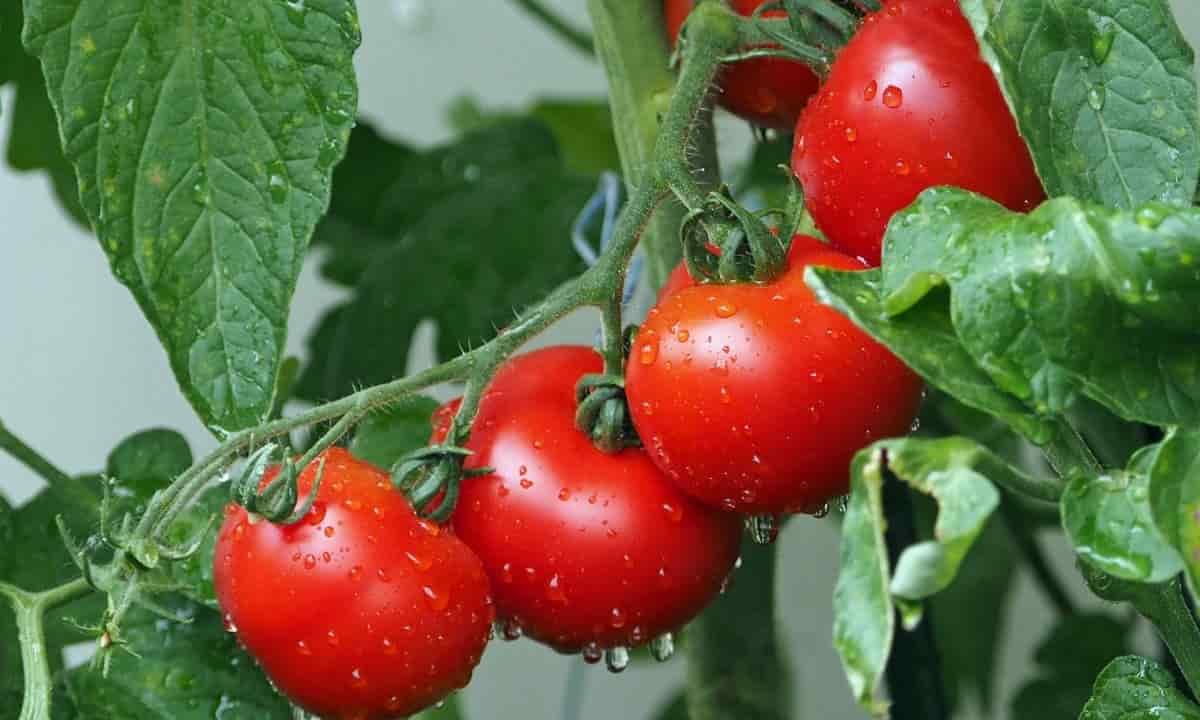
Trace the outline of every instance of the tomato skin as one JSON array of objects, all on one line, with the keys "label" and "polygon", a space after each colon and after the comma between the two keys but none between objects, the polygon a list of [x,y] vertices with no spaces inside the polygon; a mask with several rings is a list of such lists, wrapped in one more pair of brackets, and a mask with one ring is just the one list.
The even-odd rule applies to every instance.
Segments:
[{"label": "tomato skin", "polygon": [[[794,128],[797,119],[810,98],[818,90],[819,80],[815,73],[802,63],[780,58],[759,58],[733,63],[722,70],[720,84],[724,91],[720,97],[720,104],[731,112],[759,126],[789,132]],[[694,0],[665,0],[664,7],[668,35],[673,47],[687,17],[694,6]],[[749,16],[769,0],[732,0],[733,9],[742,16]],[[767,12],[766,17],[785,16],[786,12]]]},{"label": "tomato skin", "polygon": [[[564,652],[640,645],[691,620],[718,594],[738,555],[741,528],[738,517],[699,505],[670,484],[641,449],[628,449],[616,455],[601,454],[574,425],[574,385],[582,374],[602,371],[601,357],[589,348],[557,346],[513,358],[497,373],[484,398],[467,447],[474,451],[466,466],[496,468],[493,474],[465,479],[453,522],[456,533],[480,556],[492,581],[498,616],[518,622],[525,634]],[[434,440],[445,436],[448,415],[441,414]]]},{"label": "tomato skin", "polygon": [[977,41],[956,0],[889,0],[882,11],[871,15],[837,57],[829,77],[798,122],[791,166],[805,189],[807,205],[818,226],[835,247],[879,266],[882,240],[889,219],[928,188],[947,184],[983,194],[1015,211],[1029,211],[1045,198],[1029,152],[993,75],[981,59]]},{"label": "tomato skin", "polygon": [[683,490],[708,505],[750,514],[811,512],[848,490],[848,468],[854,453],[875,440],[907,433],[921,399],[922,381],[896,358],[835,311],[818,303],[802,278],[807,264],[861,270],[864,264],[805,236],[794,238],[788,271],[774,283],[763,285],[698,285],[681,289],[652,309],[634,342],[626,372],[626,387],[633,423],[655,463]]},{"label": "tomato skin", "polygon": [[[340,720],[376,720],[409,716],[466,685],[487,644],[494,615],[487,578],[477,557],[447,529],[419,519],[384,471],[354,458],[342,448],[325,451],[325,475],[312,511],[298,523],[283,528],[264,520],[251,523],[244,509],[229,505],[214,550],[214,581],[217,598],[229,625],[280,690],[311,713]],[[309,492],[318,462],[311,463],[298,478],[301,498]],[[273,467],[264,479],[264,484],[279,471]]]}]

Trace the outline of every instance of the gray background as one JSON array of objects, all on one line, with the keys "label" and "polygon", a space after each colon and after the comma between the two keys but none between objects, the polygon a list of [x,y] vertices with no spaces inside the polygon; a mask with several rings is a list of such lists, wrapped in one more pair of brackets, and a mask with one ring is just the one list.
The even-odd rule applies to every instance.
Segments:
[{"label": "gray background", "polygon": [[[0,214],[5,220],[0,274],[0,419],[65,469],[73,472],[99,469],[112,445],[128,434],[154,425],[181,429],[199,454],[214,444],[180,395],[155,337],[127,291],[113,280],[98,243],[63,218],[42,175],[20,175],[0,166]],[[604,91],[604,79],[598,66],[565,49],[504,0],[370,0],[361,4],[364,45],[359,58],[363,113],[394,136],[425,144],[448,138],[443,109],[459,94],[470,93],[489,106],[517,105],[540,96],[594,96]],[[833,523],[801,518],[784,532],[779,594],[783,627],[794,658],[797,717],[836,720],[864,717],[854,707],[830,643],[831,591],[836,574],[837,533]],[[493,643],[466,696],[474,719],[557,719],[569,661],[531,643]],[[584,720],[643,719],[682,682],[685,660],[679,658],[662,666],[638,666],[617,677],[593,667],[588,672]],[[1005,697],[1030,676],[1032,649],[1051,618],[1050,609],[1023,574],[1007,616],[1008,636],[999,697]],[[301,277],[291,320],[288,353],[303,355],[303,341],[324,309],[341,293],[320,280],[311,257]],[[0,456],[0,487],[15,502],[31,496],[41,482],[9,458]],[[556,330],[553,339],[588,342],[594,326],[590,318],[575,318]],[[1200,41],[1200,9],[1195,0],[1173,0],[1192,41]],[[1076,580],[1066,547],[1055,547],[1055,564],[1071,582],[1081,603],[1095,604]],[[553,0],[564,14],[585,22],[585,0]],[[749,132],[738,123],[724,122],[721,134],[731,143],[748,143]],[[415,356],[428,357],[429,331],[416,340],[425,350]],[[7,122],[0,131],[0,142],[6,142]]]}]

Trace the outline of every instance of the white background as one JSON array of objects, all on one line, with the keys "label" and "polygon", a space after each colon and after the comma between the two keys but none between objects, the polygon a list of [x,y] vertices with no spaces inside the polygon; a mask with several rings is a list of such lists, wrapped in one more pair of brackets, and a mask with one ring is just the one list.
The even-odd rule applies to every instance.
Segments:
[{"label": "white background", "polygon": [[[76,472],[100,469],[109,450],[127,434],[156,425],[182,430],[198,454],[214,444],[180,395],[155,337],[128,292],[113,279],[97,242],[63,218],[42,175],[19,175],[0,166],[0,259],[0,419],[66,470]],[[446,104],[463,93],[474,95],[488,106],[513,106],[541,96],[596,96],[604,91],[600,67],[565,48],[504,0],[372,0],[360,3],[365,42],[358,61],[363,113],[395,136],[423,144],[447,139],[449,132],[443,120]],[[783,627],[794,659],[797,718],[840,720],[864,717],[853,706],[830,641],[832,588],[836,573],[837,527],[830,522],[801,518],[784,533],[779,598]],[[493,643],[466,696],[473,720],[558,718],[564,678],[569,661],[524,640],[516,644]],[[584,720],[643,719],[682,682],[684,659],[664,665],[632,668],[619,677],[589,668]],[[1049,608],[1024,575],[1008,612],[1000,698],[1006,697],[1032,673],[1031,650],[1052,616]],[[340,295],[317,276],[311,257],[298,286],[287,352],[303,355],[303,341],[324,309]],[[0,487],[15,502],[29,497],[41,482],[7,457],[0,457]],[[1192,40],[1200,40],[1200,8],[1194,0],[1173,0]],[[1091,602],[1074,574],[1068,552],[1058,546],[1054,562],[1083,602]],[[549,3],[582,23],[586,21],[585,0],[559,0]],[[558,336],[586,342],[592,329],[577,322]],[[735,123],[728,129],[744,143],[748,135]],[[2,123],[0,145],[7,142],[7,123]]]}]

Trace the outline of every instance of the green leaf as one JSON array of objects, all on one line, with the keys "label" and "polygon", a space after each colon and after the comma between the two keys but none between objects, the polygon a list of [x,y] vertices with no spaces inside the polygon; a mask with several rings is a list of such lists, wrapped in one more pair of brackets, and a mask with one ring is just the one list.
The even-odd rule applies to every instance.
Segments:
[{"label": "green leaf", "polygon": [[983,52],[1007,96],[1049,195],[1071,195],[1128,210],[1152,200],[1191,206],[1200,173],[1200,119],[1193,67],[1194,55],[1173,17],[1170,4],[1165,0],[964,0],[964,7],[980,38]]},{"label": "green leaf", "polygon": [[43,170],[49,175],[60,203],[75,221],[87,227],[88,222],[81,206],[74,172],[64,155],[57,134],[57,125],[41,70],[36,60],[25,53],[19,36],[23,23],[23,9],[21,0],[12,0],[0,6],[0,87],[10,82],[15,86],[14,102],[7,111],[11,118],[7,157],[10,167],[21,171]]},{"label": "green leaf", "polygon": [[523,121],[489,127],[464,138],[459,143],[422,154],[406,163],[386,192],[369,231],[387,242],[361,242],[352,217],[342,224],[342,234],[322,237],[332,247],[326,271],[338,280],[356,282],[353,298],[326,315],[309,341],[313,362],[304,370],[297,388],[297,395],[310,401],[343,396],[356,387],[384,382],[404,374],[412,333],[424,318],[438,322],[437,356],[448,357],[493,335],[496,328],[511,321],[514,311],[532,303],[585,268],[568,240],[571,223],[594,190],[594,181],[568,173],[550,133],[539,122]]},{"label": "green leaf", "polygon": [[122,487],[133,492],[143,499],[148,499],[153,492],[166,486],[172,480],[191,466],[193,460],[191,451],[185,438],[176,431],[164,429],[152,429],[137,433],[123,440],[110,454],[107,461],[106,474],[117,481]]},{"label": "green leaf", "polygon": [[522,111],[489,110],[482,107],[473,97],[462,97],[455,101],[450,108],[450,122],[460,132],[475,131],[493,124],[508,122],[524,117],[533,118],[545,124],[562,150],[566,167],[575,172],[592,175],[607,171],[619,172],[621,165],[613,128],[611,110],[605,100],[548,98],[538,99]]},{"label": "green leaf", "polygon": [[304,253],[315,224],[328,205],[331,167],[341,158],[354,117],[357,95],[352,57],[360,38],[353,0],[309,0],[305,3],[200,3],[193,0],[165,3],[144,0],[26,0],[24,44],[42,60],[66,153],[77,172],[83,204],[119,280],[128,286],[159,335],[184,393],[208,425],[229,430],[255,425],[269,413],[284,341],[289,304]]},{"label": "green leaf", "polygon": [[962,346],[997,386],[1045,418],[1066,412],[1076,396],[1088,396],[1124,419],[1160,425],[1200,423],[1200,355],[1195,352],[1200,324],[1200,210],[1150,205],[1130,214],[1066,198],[1050,201],[1028,215],[1011,212],[985,198],[958,189],[938,188],[923,192],[914,205],[897,215],[889,226],[879,293],[885,314],[893,321],[921,308],[931,294],[938,298],[948,287],[951,324]]},{"label": "green leaf", "polygon": [[[1018,473],[975,442],[958,437],[934,440],[915,438],[883,441],[857,454],[851,467],[851,496],[844,520],[840,556],[841,568],[834,595],[834,641],[856,699],[868,710],[878,711],[884,706],[875,698],[895,633],[895,607],[902,605],[908,622],[920,620],[919,601],[945,589],[953,580],[962,561],[997,504],[1000,496],[989,478],[1004,477],[1008,485]],[[934,527],[935,539],[904,549],[893,577],[884,538],[885,524],[881,485],[889,476],[937,499],[940,510]]]},{"label": "green leaf", "polygon": [[1156,662],[1143,657],[1125,656],[1113,660],[1100,674],[1095,683],[1092,696],[1079,716],[1079,720],[1200,720],[1200,708],[1190,701],[1187,695],[1176,687],[1173,676]]},{"label": "green leaf", "polygon": [[73,671],[68,675],[68,686],[78,710],[78,720],[213,720],[291,720],[292,714],[288,702],[275,692],[251,658],[240,649],[233,635],[224,631],[218,613],[194,607],[194,621],[187,624],[169,622],[141,613],[131,617],[123,627],[128,652],[114,652],[110,671],[106,679],[98,670],[85,666]]},{"label": "green leaf", "polygon": [[[1131,469],[1127,471],[1114,471],[1097,477],[1077,476],[1069,481],[1063,495],[1061,509],[1064,528],[1077,554],[1105,573],[1118,579],[1146,583],[1162,583],[1183,571],[1182,560],[1179,553],[1154,522],[1150,500],[1150,478],[1146,473]],[[1142,462],[1144,455],[1135,455],[1133,462]]]},{"label": "green leaf", "polygon": [[1193,593],[1200,587],[1200,430],[1173,429],[1153,452],[1147,454],[1150,480],[1149,495],[1154,522],[1165,538],[1179,553],[1184,564]]},{"label": "green leaf", "polygon": [[1039,644],[1035,657],[1038,668],[1036,676],[1022,687],[1014,697],[1011,716],[1023,720],[1059,720],[1077,716],[1091,695],[1094,677],[1114,658],[1127,652],[1131,625],[1102,614],[1083,614],[1063,618]]},{"label": "green leaf", "polygon": [[389,408],[373,413],[359,424],[349,449],[358,458],[382,468],[389,468],[404,455],[428,444],[431,434],[431,415],[438,407],[438,402],[423,396],[412,396]]},{"label": "green leaf", "polygon": [[1044,442],[1054,434],[1051,424],[1038,416],[1017,399],[1000,388],[973,359],[956,335],[950,319],[948,298],[942,293],[933,292],[902,315],[890,317],[885,313],[881,293],[881,270],[847,273],[824,268],[813,267],[806,270],[806,281],[821,302],[838,310],[875,339],[882,343],[928,382],[968,406],[999,418],[1027,437]]}]

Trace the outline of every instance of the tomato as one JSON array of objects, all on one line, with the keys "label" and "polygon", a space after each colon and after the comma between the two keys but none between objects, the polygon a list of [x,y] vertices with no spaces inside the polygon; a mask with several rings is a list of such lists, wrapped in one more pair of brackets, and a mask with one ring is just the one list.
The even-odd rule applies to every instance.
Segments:
[{"label": "tomato", "polygon": [[[438,701],[447,694],[466,685],[486,646],[494,616],[488,582],[480,561],[451,531],[418,518],[385,472],[352,457],[342,448],[325,451],[325,473],[316,502],[305,518],[291,526],[278,526],[264,520],[252,522],[243,508],[230,504],[214,550],[214,585],[227,624],[280,690],[308,711],[327,718],[367,720],[408,716]],[[311,486],[318,462],[313,462],[298,478],[302,498]],[[264,484],[279,471],[269,470]]]},{"label": "tomato", "polygon": [[[722,71],[720,83],[724,91],[720,98],[721,105],[730,111],[759,126],[790,132],[808,100],[818,89],[819,79],[808,67],[801,63],[781,58],[760,58],[731,64]],[[664,9],[669,37],[673,46],[686,19],[694,6],[694,0],[665,0]],[[732,0],[733,10],[744,16],[749,16],[769,0]],[[766,13],[767,17],[786,15],[783,11]]]},{"label": "tomato", "polygon": [[632,418],[642,440],[657,465],[683,490],[709,505],[751,514],[816,511],[831,499],[848,491],[848,467],[854,453],[875,440],[908,432],[923,391],[921,379],[839,313],[819,303],[802,278],[806,265],[853,270],[865,267],[860,261],[830,249],[811,237],[794,238],[787,271],[772,284],[700,285],[683,288],[654,307],[635,338],[626,373],[626,387]]},{"label": "tomato", "polygon": [[[600,355],[585,347],[552,347],[513,358],[497,373],[483,399],[467,447],[474,452],[465,465],[470,468],[494,467],[493,473],[464,479],[453,523],[456,532],[480,557],[492,582],[498,615],[531,637],[565,652],[583,651],[586,660],[596,661],[603,649],[638,645],[686,624],[716,596],[737,559],[740,539],[739,518],[697,504],[668,482],[641,449],[628,449],[616,455],[602,454],[574,424],[576,382],[582,375],[602,371]],[[435,440],[444,437],[453,406],[436,416]]]},{"label": "tomato", "polygon": [[889,0],[883,10],[867,17],[862,27],[838,55],[827,81],[799,120],[791,166],[805,188],[807,205],[818,226],[837,248],[879,265],[883,234],[892,215],[912,203],[921,191],[939,185],[956,186],[983,194],[1015,211],[1028,211],[1045,197],[1027,148],[990,69],[982,61],[976,39],[956,0]]}]

